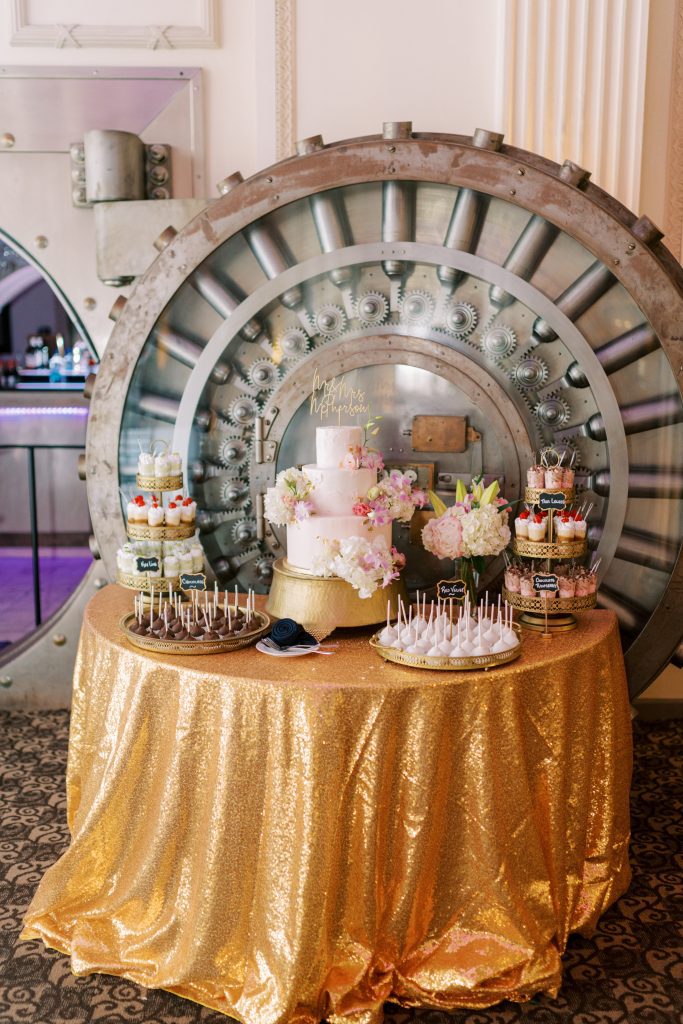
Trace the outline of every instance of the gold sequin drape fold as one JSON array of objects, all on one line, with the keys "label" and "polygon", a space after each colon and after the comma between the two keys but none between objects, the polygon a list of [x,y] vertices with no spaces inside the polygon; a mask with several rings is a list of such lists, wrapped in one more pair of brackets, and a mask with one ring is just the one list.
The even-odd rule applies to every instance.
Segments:
[{"label": "gold sequin drape fold", "polygon": [[570,931],[590,932],[599,916],[628,886],[628,795],[631,767],[631,729],[625,677],[614,615],[603,611],[583,615],[580,629],[547,642],[527,635],[522,659],[498,671],[458,674],[427,673],[384,664],[359,635],[344,639],[335,656],[274,660],[248,649],[226,656],[174,659],[137,653],[118,635],[116,623],[131,601],[118,587],[106,587],[87,607],[76,671],[67,779],[70,847],[44,877],[25,918],[24,938],[38,937],[70,956],[75,973],[104,972],[174,991],[251,1024],[317,1021],[325,1017],[378,1020],[384,1000],[440,1007],[480,1007],[559,988],[561,955]]}]

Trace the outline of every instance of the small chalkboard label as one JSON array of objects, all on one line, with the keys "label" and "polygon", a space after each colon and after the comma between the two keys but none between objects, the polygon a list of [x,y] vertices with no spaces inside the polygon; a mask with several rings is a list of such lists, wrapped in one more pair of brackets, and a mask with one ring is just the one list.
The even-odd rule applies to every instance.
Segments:
[{"label": "small chalkboard label", "polygon": [[558,510],[563,510],[565,507],[565,495],[561,492],[554,493],[546,492],[542,492],[539,496],[537,504],[543,510],[547,510],[551,509]]},{"label": "small chalkboard label", "polygon": [[456,580],[454,581],[439,581],[437,585],[437,597],[442,600],[453,599],[462,601],[465,597],[467,592],[465,580]]},{"label": "small chalkboard label", "polygon": [[551,574],[534,574],[533,579],[533,586],[535,591],[540,592],[557,592],[559,585],[557,575]]},{"label": "small chalkboard label", "polygon": [[136,557],[136,567],[138,573],[153,572],[159,571],[159,559],[156,557]]},{"label": "small chalkboard label", "polygon": [[206,575],[202,573],[189,574],[191,573],[181,573],[179,580],[180,589],[184,591],[192,591],[190,590],[202,591],[206,590]]}]

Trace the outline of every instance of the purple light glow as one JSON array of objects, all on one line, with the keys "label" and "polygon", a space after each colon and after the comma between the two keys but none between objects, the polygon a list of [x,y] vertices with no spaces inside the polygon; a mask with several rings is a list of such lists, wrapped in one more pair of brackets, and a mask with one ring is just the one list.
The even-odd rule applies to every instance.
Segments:
[{"label": "purple light glow", "polygon": [[21,416],[39,416],[43,415],[56,416],[87,416],[89,411],[87,407],[69,406],[64,407],[50,406],[38,407],[24,406],[13,407],[7,406],[0,406],[0,417]]}]

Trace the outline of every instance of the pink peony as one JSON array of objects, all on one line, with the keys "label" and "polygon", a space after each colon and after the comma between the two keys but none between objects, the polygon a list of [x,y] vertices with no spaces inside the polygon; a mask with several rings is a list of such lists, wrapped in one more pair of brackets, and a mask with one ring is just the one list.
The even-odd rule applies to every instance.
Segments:
[{"label": "pink peony", "polygon": [[462,553],[462,525],[456,510],[451,506],[441,517],[429,519],[422,532],[422,538],[425,549],[436,555],[437,558],[445,558],[454,559],[460,557]]}]

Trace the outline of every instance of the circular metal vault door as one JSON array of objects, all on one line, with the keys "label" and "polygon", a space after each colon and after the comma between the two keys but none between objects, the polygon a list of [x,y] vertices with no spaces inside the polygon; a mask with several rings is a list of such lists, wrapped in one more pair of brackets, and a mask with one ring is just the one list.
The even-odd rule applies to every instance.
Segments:
[{"label": "circular metal vault door", "polygon": [[[138,442],[164,436],[187,457],[208,561],[222,581],[266,588],[273,555],[281,553],[283,541],[261,518],[262,495],[280,467],[312,458],[313,421],[306,414],[314,371],[355,375],[371,395],[372,411],[387,416],[381,448],[421,467],[433,460],[436,487],[447,500],[454,473],[504,475],[507,497],[521,495],[522,474],[534,448],[552,442],[575,456],[579,486],[593,504],[590,543],[601,561],[601,602],[615,609],[622,625],[633,692],[643,687],[672,653],[680,639],[683,413],[677,376],[683,363],[683,275],[647,218],[637,219],[588,182],[589,174],[569,163],[560,166],[503,145],[499,136],[479,131],[471,138],[412,134],[408,125],[392,125],[384,135],[326,147],[309,139],[298,156],[244,182],[236,175],[222,183],[223,196],[177,235],[164,232],[165,250],[132,293],[110,339],[93,400],[88,453],[89,493],[95,529],[109,571],[124,534],[118,489],[132,487]],[[432,457],[412,450],[412,416],[459,414],[467,416],[471,440],[465,453],[439,452]],[[438,568],[425,566],[420,582],[427,582]]]}]

